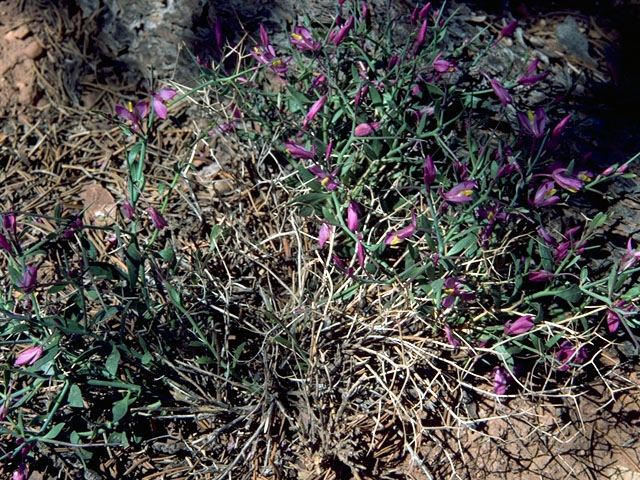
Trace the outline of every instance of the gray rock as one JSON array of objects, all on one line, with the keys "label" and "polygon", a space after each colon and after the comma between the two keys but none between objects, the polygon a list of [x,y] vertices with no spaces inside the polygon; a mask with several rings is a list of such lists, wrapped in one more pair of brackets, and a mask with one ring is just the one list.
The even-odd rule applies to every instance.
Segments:
[{"label": "gray rock", "polygon": [[556,26],[556,36],[558,41],[568,53],[589,66],[597,66],[596,61],[589,55],[589,45],[587,37],[579,30],[579,27],[576,21],[573,17],[568,16],[564,22]]}]

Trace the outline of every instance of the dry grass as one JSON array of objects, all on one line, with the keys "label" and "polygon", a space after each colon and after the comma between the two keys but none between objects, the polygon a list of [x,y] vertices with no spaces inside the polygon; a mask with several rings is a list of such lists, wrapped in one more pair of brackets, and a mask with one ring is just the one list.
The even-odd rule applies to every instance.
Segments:
[{"label": "dry grass", "polygon": [[[316,249],[316,223],[299,215],[291,202],[298,193],[291,185],[292,172],[273,152],[273,146],[236,143],[225,135],[207,136],[212,118],[228,119],[227,102],[204,90],[171,112],[182,124],[165,123],[150,152],[146,203],[159,205],[158,185],[171,182],[176,170],[180,175],[166,215],[171,228],[159,241],[174,248],[179,261],[170,282],[183,290],[183,303],[217,351],[217,361],[208,364],[206,349],[188,345],[199,336],[184,318],[148,327],[133,322],[104,324],[104,331],[124,331],[130,339],[140,335],[157,348],[163,388],[171,398],[157,412],[142,411],[134,426],[147,434],[141,445],[100,449],[102,460],[93,465],[108,477],[155,479],[252,479],[271,478],[312,479],[475,478],[482,469],[493,471],[494,478],[507,478],[510,472],[548,472],[548,478],[576,477],[602,463],[591,459],[576,463],[573,452],[592,434],[607,457],[612,448],[622,451],[630,468],[638,469],[638,461],[618,437],[610,440],[597,416],[607,416],[610,427],[622,414],[616,399],[630,399],[639,386],[622,359],[612,357],[610,341],[592,334],[577,334],[568,328],[578,317],[538,325],[551,336],[559,331],[578,345],[588,343],[599,352],[570,375],[560,376],[548,365],[540,364],[517,383],[519,394],[495,396],[481,357],[497,350],[467,343],[455,349],[440,338],[443,320],[420,308],[425,301],[400,281],[360,284],[331,266],[332,245],[327,252]],[[31,113],[34,123],[17,125],[13,135],[3,137],[0,153],[4,166],[0,195],[7,204],[20,206],[20,212],[49,216],[58,202],[71,212],[85,208],[80,193],[86,185],[97,181],[117,199],[125,198],[123,161],[125,148],[118,128],[83,110],[65,106],[65,80],[51,84],[41,76],[51,107]],[[67,445],[41,446],[41,469],[49,462],[71,477],[79,468]],[[109,112],[113,104],[128,99],[123,88],[86,84],[99,98],[93,107]],[[471,278],[492,270],[517,235],[480,260],[463,265]],[[119,265],[123,252],[110,250],[106,237],[95,236],[101,258]],[[29,236],[50,232],[55,226],[31,222]],[[497,312],[473,311],[468,313],[476,322]]]}]

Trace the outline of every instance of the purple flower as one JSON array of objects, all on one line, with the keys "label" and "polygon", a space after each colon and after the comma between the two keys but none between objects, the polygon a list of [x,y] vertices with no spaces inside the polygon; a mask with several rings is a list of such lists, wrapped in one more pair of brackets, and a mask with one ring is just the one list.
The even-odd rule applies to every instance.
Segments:
[{"label": "purple flower", "polygon": [[568,171],[566,168],[558,168],[553,171],[551,175],[555,181],[557,185],[573,193],[575,193],[581,189],[584,184],[583,181],[571,176],[563,174]]},{"label": "purple flower", "polygon": [[143,100],[135,104],[135,107],[130,101],[128,109],[118,104],[115,105],[115,113],[122,118],[131,122],[133,131],[136,132],[141,128],[143,119],[147,116],[149,107],[147,102]]},{"label": "purple flower", "polygon": [[373,133],[378,130],[381,125],[381,122],[374,122],[370,123],[362,123],[356,126],[353,134],[357,137],[362,137],[369,136]]},{"label": "purple flower", "polygon": [[455,160],[454,163],[454,169],[458,178],[462,180],[466,180],[468,175],[467,172],[467,167],[466,163]]},{"label": "purple flower", "polygon": [[481,71],[480,73],[489,81],[492,89],[497,97],[504,107],[508,104],[512,103],[512,98],[509,93],[502,85],[499,81],[494,78],[489,77],[487,74]]},{"label": "purple flower", "polygon": [[19,466],[17,470],[15,471],[14,472],[12,476],[12,480],[27,480],[28,476],[28,470],[25,463],[23,461]]},{"label": "purple flower", "polygon": [[238,124],[237,119],[243,118],[239,109],[232,103],[229,108],[233,120],[223,123],[219,125],[215,128],[208,131],[208,134],[212,136],[218,133],[225,133],[234,130]]},{"label": "purple flower", "polygon": [[430,10],[431,6],[431,2],[427,2],[420,10],[418,14],[418,20],[422,20],[426,18]]},{"label": "purple flower", "polygon": [[620,325],[620,322],[624,321],[621,316],[627,314],[631,313],[635,311],[635,307],[631,302],[623,300],[617,300],[613,306],[614,308],[609,310],[607,314],[607,325],[609,333],[615,333],[618,329]]},{"label": "purple flower", "polygon": [[577,349],[574,346],[569,340],[565,340],[560,344],[560,348],[555,357],[560,364],[557,370],[564,371],[569,370],[569,363],[581,364],[587,359],[587,353],[584,347]]},{"label": "purple flower", "polygon": [[415,7],[410,17],[410,23],[415,26],[417,22],[418,18],[419,11],[417,7]]},{"label": "purple flower", "polygon": [[10,253],[12,252],[12,248],[9,242],[5,236],[0,232],[0,249],[1,249],[5,250]]},{"label": "purple flower", "polygon": [[440,73],[448,73],[453,72],[457,69],[453,63],[446,60],[441,60],[442,53],[439,53],[434,60],[432,64],[435,70]]},{"label": "purple flower", "polygon": [[462,289],[465,285],[458,278],[452,277],[448,277],[445,281],[443,290],[447,295],[442,302],[442,307],[446,308],[450,308],[454,303],[456,298],[460,298],[464,301],[471,301],[475,299],[475,294],[463,291]]},{"label": "purple flower", "polygon": [[530,62],[525,71],[526,76],[527,75],[531,75],[535,72],[540,61],[538,58],[537,58]]},{"label": "purple flower", "polygon": [[389,60],[387,68],[387,71],[391,71],[394,67],[400,63],[400,59],[398,55],[393,55]]},{"label": "purple flower", "polygon": [[38,266],[27,265],[23,274],[22,279],[18,281],[18,287],[26,293],[30,293],[34,291],[37,284],[37,280]]},{"label": "purple flower", "polygon": [[347,209],[347,225],[350,231],[355,232],[357,231],[359,224],[359,220],[360,208],[358,204],[354,201],[350,201],[349,205]]},{"label": "purple flower", "polygon": [[333,35],[330,34],[329,39],[337,46],[341,44],[352,29],[354,25],[354,20],[355,20],[352,14],[349,19],[340,29],[337,33],[331,32]]},{"label": "purple flower", "polygon": [[445,324],[444,329],[445,335],[449,344],[454,347],[457,347],[461,345],[461,342],[454,337],[452,333],[452,331],[449,325]]},{"label": "purple flower", "polygon": [[322,168],[316,165],[314,165],[309,168],[309,171],[315,175],[320,183],[325,186],[328,191],[333,191],[339,186],[339,182],[334,179],[337,174],[339,170],[338,168],[334,169],[331,173],[327,174]]},{"label": "purple flower", "polygon": [[423,170],[423,177],[424,183],[427,189],[429,188],[434,181],[436,177],[436,171],[434,163],[430,155],[427,155],[424,165]]},{"label": "purple flower", "polygon": [[361,242],[362,236],[358,235],[359,240],[358,241],[356,247],[356,253],[358,261],[360,267],[364,267],[365,260],[365,256],[364,247],[362,241]]},{"label": "purple flower", "polygon": [[614,333],[618,330],[620,323],[621,319],[617,312],[614,310],[609,310],[607,314],[607,326],[609,333]]},{"label": "purple flower", "polygon": [[633,250],[632,245],[632,239],[631,236],[628,240],[626,248],[627,251],[622,258],[619,270],[621,272],[628,269],[633,267],[637,262],[640,258],[640,250]]},{"label": "purple flower", "polygon": [[493,382],[493,392],[497,395],[505,395],[512,380],[512,377],[508,370],[502,366],[497,366],[492,370]]},{"label": "purple flower", "polygon": [[544,73],[536,75],[522,76],[518,78],[517,82],[522,85],[527,86],[531,86],[546,78],[551,73],[549,72],[544,72]]},{"label": "purple flower", "polygon": [[9,214],[5,214],[2,216],[4,228],[8,234],[13,236],[14,238],[17,234],[17,227],[16,218],[15,214],[11,213]]},{"label": "purple flower", "polygon": [[544,270],[539,270],[535,271],[529,272],[529,280],[532,282],[545,282],[552,279],[556,277],[557,275],[551,272]]},{"label": "purple flower", "polygon": [[364,97],[368,94],[369,90],[369,85],[365,85],[360,87],[359,87],[355,95],[354,104],[357,106],[359,106],[363,98]]},{"label": "purple flower", "polygon": [[330,225],[324,222],[323,221],[318,237],[318,244],[321,249],[323,248],[325,244],[329,239],[331,235],[332,231],[332,229]]},{"label": "purple flower", "polygon": [[557,242],[555,240],[543,226],[539,226],[536,230],[540,237],[551,247],[555,247],[557,246]]},{"label": "purple flower", "polygon": [[83,223],[82,218],[78,216],[72,221],[68,223],[66,228],[61,237],[67,239],[72,238],[75,233],[83,228]]},{"label": "purple flower", "polygon": [[405,239],[409,238],[414,235],[417,230],[417,219],[414,211],[412,210],[411,214],[412,216],[412,220],[410,224],[398,230],[387,232],[385,241],[385,245],[392,246],[396,245]]},{"label": "purple flower", "polygon": [[42,356],[43,352],[43,348],[40,346],[36,346],[34,347],[30,347],[24,350],[18,354],[14,363],[14,366],[31,366]]},{"label": "purple flower", "polygon": [[284,82],[280,76],[286,74],[288,69],[287,62],[277,57],[275,50],[271,44],[267,33],[262,24],[260,26],[261,47],[255,46],[250,52],[253,57],[261,64],[269,66],[274,73],[280,78],[281,82]]},{"label": "purple flower", "polygon": [[531,205],[535,207],[540,207],[549,206],[554,204],[560,201],[560,197],[554,194],[558,191],[555,187],[555,181],[550,180],[543,183],[535,192],[533,200],[529,199],[528,200]]},{"label": "purple flower", "polygon": [[500,33],[500,37],[508,37],[512,35],[515,31],[516,28],[518,24],[518,20],[514,20],[507,25],[502,29]]},{"label": "purple flower", "polygon": [[477,188],[477,183],[474,181],[464,181],[454,187],[448,192],[444,193],[440,192],[440,194],[443,198],[449,202],[454,203],[462,203],[467,202],[472,200],[471,196],[473,193],[475,188]]},{"label": "purple flower", "polygon": [[363,0],[361,2],[361,17],[360,21],[363,22],[364,22],[367,20],[368,16],[368,8],[365,1]]},{"label": "purple flower", "polygon": [[311,123],[317,114],[322,108],[325,104],[327,100],[328,96],[325,94],[313,104],[308,112],[305,116],[302,127],[304,130]]},{"label": "purple flower", "polygon": [[537,68],[538,62],[539,64],[539,59],[535,59],[528,65],[525,71],[525,75],[521,76],[517,81],[521,84],[527,86],[531,86],[547,77],[551,72],[546,72],[542,74],[537,75],[533,75]]},{"label": "purple flower", "polygon": [[422,24],[417,36],[414,48],[414,54],[417,52],[424,41],[426,35],[427,29],[427,20],[425,19],[422,23]]},{"label": "purple flower", "polygon": [[323,74],[319,74],[312,80],[311,85],[308,91],[311,92],[315,90],[319,89],[319,87],[325,85],[327,79],[325,75]]},{"label": "purple flower", "polygon": [[321,42],[313,40],[311,34],[307,28],[300,26],[295,26],[290,38],[292,45],[296,46],[299,50],[304,51],[317,51],[321,46]]},{"label": "purple flower", "polygon": [[536,324],[532,321],[533,315],[524,315],[513,321],[509,321],[505,324],[504,329],[504,333],[507,335],[519,335],[523,333],[527,332]]},{"label": "purple flower", "polygon": [[160,212],[158,212],[155,208],[151,207],[148,210],[149,215],[155,228],[159,231],[163,229],[168,226],[168,224]]},{"label": "purple flower", "polygon": [[311,151],[305,149],[301,144],[294,142],[284,142],[286,152],[292,155],[293,157],[301,159],[313,159],[315,156],[315,147],[313,144]]},{"label": "purple flower", "polygon": [[152,98],[151,104],[154,111],[157,116],[162,119],[167,119],[167,108],[165,103],[173,98],[177,93],[175,90],[168,88],[159,90],[158,92],[151,92]]},{"label": "purple flower", "polygon": [[127,201],[126,201],[122,204],[121,208],[124,215],[127,219],[132,220],[135,218],[135,211],[132,205]]},{"label": "purple flower", "polygon": [[553,253],[554,257],[557,261],[562,261],[568,254],[570,249],[573,249],[577,255],[581,255],[584,250],[584,242],[575,242],[575,234],[580,230],[580,226],[569,229],[562,235],[564,241],[557,244]]},{"label": "purple flower", "polygon": [[531,134],[534,138],[538,139],[544,136],[544,132],[547,118],[544,109],[539,106],[534,113],[530,110],[525,114],[519,111],[517,115],[520,122],[527,132]]},{"label": "purple flower", "polygon": [[553,149],[557,146],[559,142],[559,138],[562,132],[565,130],[566,126],[572,117],[572,114],[570,114],[561,119],[560,121],[554,128],[551,133],[550,139],[548,144],[548,148]]},{"label": "purple flower", "polygon": [[347,268],[344,261],[339,257],[337,255],[333,255],[333,260],[337,267],[342,270],[350,277],[352,276],[354,271],[353,267],[349,267]]}]

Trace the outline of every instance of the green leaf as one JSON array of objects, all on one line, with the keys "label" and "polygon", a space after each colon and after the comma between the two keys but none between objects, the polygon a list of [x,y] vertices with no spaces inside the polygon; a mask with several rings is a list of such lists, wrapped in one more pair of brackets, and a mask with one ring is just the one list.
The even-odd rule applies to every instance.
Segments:
[{"label": "green leaf", "polygon": [[223,230],[221,229],[223,228],[218,225],[214,225],[211,232],[210,237],[210,242],[209,249],[211,252],[218,243],[218,239],[221,235]]},{"label": "green leaf", "polygon": [[112,409],[113,423],[116,424],[127,414],[129,406],[131,402],[130,399],[130,395],[128,391],[124,398],[114,403]]},{"label": "green leaf", "polygon": [[558,341],[564,337],[564,333],[558,333],[551,337],[545,344],[545,348],[548,349],[554,346]]},{"label": "green leaf", "polygon": [[623,299],[632,301],[637,300],[640,295],[640,282],[626,292],[622,297]]},{"label": "green leaf", "polygon": [[64,427],[66,423],[59,423],[50,428],[49,431],[41,438],[48,439],[55,439],[60,433]]},{"label": "green leaf", "polygon": [[315,205],[319,205],[326,201],[327,195],[326,193],[310,193],[308,194],[300,195],[292,200],[292,204]]},{"label": "green leaf", "polygon": [[105,364],[105,368],[111,377],[115,378],[119,364],[121,356],[119,351],[117,347],[113,344],[111,354],[107,358]]},{"label": "green leaf", "polygon": [[383,103],[382,98],[379,93],[378,89],[372,87],[369,91],[369,95],[371,99],[372,103],[372,105],[376,108],[383,106]]},{"label": "green leaf", "polygon": [[119,280],[126,279],[126,276],[124,272],[115,266],[106,262],[88,262],[88,271],[93,275],[98,278],[105,278],[109,280]]},{"label": "green leaf", "polygon": [[570,303],[576,303],[581,300],[582,294],[580,289],[577,285],[573,285],[568,288],[555,291],[555,295],[565,300]]},{"label": "green leaf", "polygon": [[126,253],[126,263],[128,272],[128,278],[129,286],[133,288],[136,284],[138,280],[140,267],[142,264],[142,257],[135,243],[131,243],[128,247]]},{"label": "green leaf", "polygon": [[549,271],[553,272],[554,268],[553,253],[545,244],[539,243],[539,252],[541,257],[543,269]]},{"label": "green leaf", "polygon": [[67,402],[69,406],[77,408],[84,408],[84,403],[81,391],[77,385],[73,384],[70,388],[68,395]]},{"label": "green leaf", "polygon": [[159,251],[158,253],[162,259],[166,262],[170,263],[174,262],[176,257],[175,256],[173,249],[169,247]]},{"label": "green leaf", "polygon": [[339,222],[334,215],[332,210],[324,206],[323,206],[321,210],[324,217],[330,224],[335,225],[339,224]]},{"label": "green leaf", "polygon": [[599,229],[600,227],[604,225],[607,219],[607,215],[603,212],[599,212],[593,219],[590,223],[589,226],[589,230],[592,231]]},{"label": "green leaf", "polygon": [[170,297],[173,303],[177,306],[181,308],[182,308],[182,305],[180,296],[179,292],[175,289],[169,283],[165,281],[163,284],[169,294]]},{"label": "green leaf", "polygon": [[446,256],[454,256],[461,252],[465,251],[468,248],[476,241],[475,235],[469,234],[454,244],[451,249],[447,252]]},{"label": "green leaf", "polygon": [[67,286],[67,284],[61,284],[59,285],[55,285],[49,288],[47,291],[50,294],[54,294],[64,290]]},{"label": "green leaf", "polygon": [[[81,448],[73,448],[74,452],[80,459],[85,461],[90,459],[92,455],[88,450]],[[76,431],[72,431],[69,438],[71,443],[76,444],[80,444],[82,443],[80,435]]]},{"label": "green leaf", "polygon": [[445,92],[434,84],[432,83],[426,83],[424,86],[426,87],[427,91],[431,94],[439,97],[443,97],[445,94]]}]

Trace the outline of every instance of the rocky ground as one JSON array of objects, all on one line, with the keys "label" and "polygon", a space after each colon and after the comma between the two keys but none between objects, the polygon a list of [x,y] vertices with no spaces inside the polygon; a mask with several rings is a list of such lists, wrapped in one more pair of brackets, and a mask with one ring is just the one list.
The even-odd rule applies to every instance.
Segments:
[{"label": "rocky ground", "polygon": [[[166,7],[153,9],[154,2],[125,2],[93,0],[61,2],[6,0],[0,3],[0,140],[0,203],[46,213],[59,201],[66,206],[102,205],[105,210],[124,194],[116,128],[105,128],[105,121],[91,110],[111,111],[115,102],[145,90],[151,58],[156,77],[188,82],[192,72],[188,48],[206,55],[213,18],[225,14],[227,34],[238,30],[241,24],[253,29],[262,21],[275,30],[296,20],[301,5],[282,0],[274,6],[264,2],[225,3],[209,2],[160,2]],[[593,372],[580,387],[558,392],[554,398],[531,395],[503,402],[461,395],[451,411],[476,420],[469,428],[434,426],[414,454],[431,460],[433,478],[506,479],[536,479],[587,478],[640,479],[640,381],[635,356],[627,344],[609,350],[601,359],[611,367],[603,376]],[[629,1],[598,5],[511,2],[512,12],[521,19],[521,27],[512,40],[521,51],[533,52],[555,70],[555,82],[571,77],[580,79],[572,99],[581,114],[575,141],[599,166],[624,161],[640,150],[635,69],[637,45],[630,45],[640,7]],[[146,446],[127,450],[127,459],[115,455],[94,466],[95,478],[189,478],[189,455]],[[616,186],[609,201],[612,250],[624,245],[628,237],[640,232],[639,183],[630,181]],[[469,27],[502,24],[502,6],[477,2],[460,6],[459,19],[452,28],[454,37],[464,38]],[[51,458],[41,458],[30,479],[66,478],[70,468],[60,450],[47,449]],[[312,452],[298,463],[299,479],[350,478],[343,470],[319,471]],[[396,460],[394,469],[379,473],[379,478],[429,478],[408,457]],[[188,128],[173,127],[167,131],[167,148],[176,156],[187,148]],[[512,60],[506,49],[495,54],[493,69]],[[206,169],[206,159],[201,161],[203,182],[222,179]],[[316,4],[318,16],[331,11],[331,0]],[[394,3],[399,17],[410,8],[409,0]],[[183,432],[176,426],[175,437],[198,437],[198,429]]]}]

